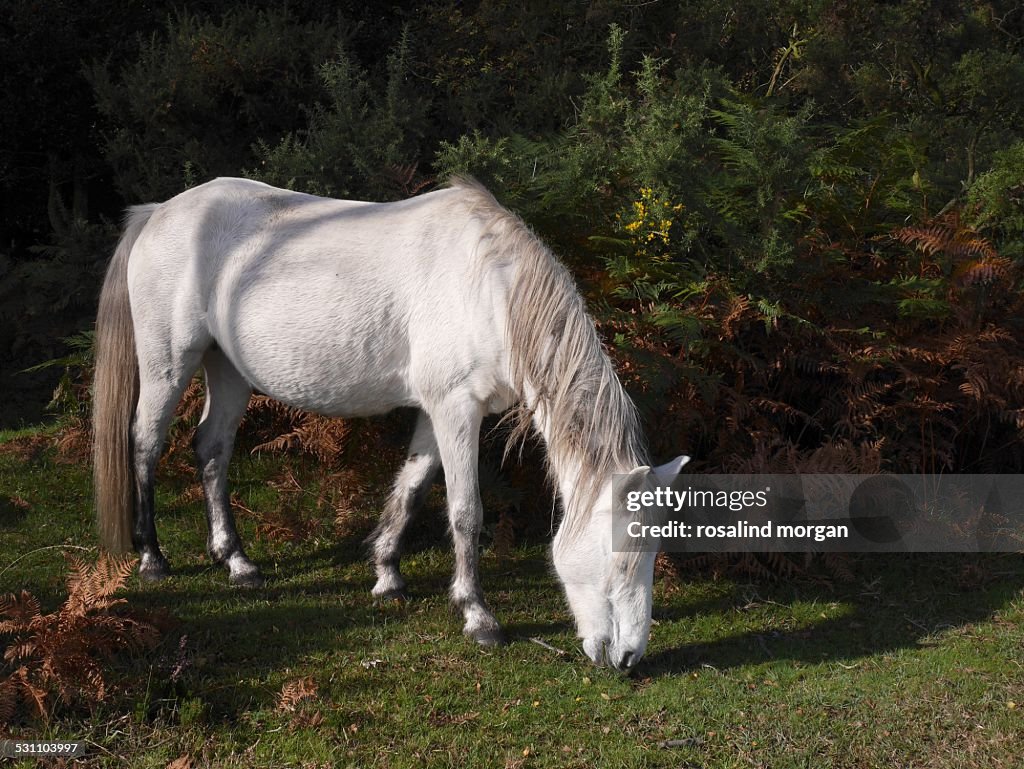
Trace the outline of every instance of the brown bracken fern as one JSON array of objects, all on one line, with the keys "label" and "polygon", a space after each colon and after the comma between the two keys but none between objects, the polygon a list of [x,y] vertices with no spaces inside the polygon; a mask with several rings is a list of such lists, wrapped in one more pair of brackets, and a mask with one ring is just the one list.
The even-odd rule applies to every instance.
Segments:
[{"label": "brown bracken fern", "polygon": [[62,704],[92,706],[106,699],[112,688],[107,664],[117,655],[153,648],[159,640],[160,632],[150,621],[125,609],[126,599],[113,597],[123,587],[135,563],[135,558],[103,555],[93,564],[69,555],[68,596],[58,611],[47,614],[42,613],[39,601],[28,591],[0,597],[0,636],[9,636],[3,656],[4,664],[10,671],[0,682],[0,723],[8,723],[24,708],[29,716],[47,719],[50,697]]},{"label": "brown bracken fern", "polygon": [[303,702],[317,698],[318,686],[310,675],[285,682],[278,696],[277,708],[278,712],[295,712]]},{"label": "brown bracken fern", "polygon": [[314,708],[319,701],[318,686],[312,676],[307,676],[284,683],[278,696],[277,711],[284,714],[290,714],[289,730],[294,731],[301,728],[314,728],[320,726],[324,720],[323,714]]}]

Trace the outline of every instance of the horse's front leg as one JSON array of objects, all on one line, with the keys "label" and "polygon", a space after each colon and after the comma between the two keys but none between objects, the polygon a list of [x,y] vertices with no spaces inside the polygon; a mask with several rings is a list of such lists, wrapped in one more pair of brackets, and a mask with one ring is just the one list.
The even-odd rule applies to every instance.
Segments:
[{"label": "horse's front leg", "polygon": [[219,350],[211,349],[204,355],[203,364],[207,391],[203,414],[194,439],[194,446],[202,482],[206,504],[208,525],[207,551],[214,562],[223,564],[228,568],[230,584],[245,587],[261,587],[265,582],[257,566],[247,557],[237,532],[231,508],[227,477],[228,467],[238,426],[246,409],[251,393],[249,385]]},{"label": "horse's front leg", "polygon": [[484,409],[473,400],[456,400],[450,398],[430,412],[445,474],[449,519],[455,554],[455,574],[451,589],[452,603],[462,611],[465,620],[464,633],[483,645],[496,645],[504,642],[504,633],[484,600],[478,572],[478,542],[482,519],[482,509],[478,481],[478,457],[479,433]]}]

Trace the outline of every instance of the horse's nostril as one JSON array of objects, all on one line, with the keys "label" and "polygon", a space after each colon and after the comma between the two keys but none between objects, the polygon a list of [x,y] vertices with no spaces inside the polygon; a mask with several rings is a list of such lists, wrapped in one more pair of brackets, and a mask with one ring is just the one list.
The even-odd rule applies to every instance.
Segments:
[{"label": "horse's nostril", "polygon": [[635,654],[631,651],[627,651],[622,656],[617,667],[620,670],[628,670],[634,666],[637,660]]}]

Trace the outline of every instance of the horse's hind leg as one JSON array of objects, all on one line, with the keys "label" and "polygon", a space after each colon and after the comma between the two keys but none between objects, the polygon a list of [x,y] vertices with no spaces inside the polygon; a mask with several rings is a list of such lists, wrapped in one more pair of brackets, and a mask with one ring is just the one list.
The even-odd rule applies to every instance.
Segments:
[{"label": "horse's hind leg", "polygon": [[257,567],[246,556],[236,529],[231,509],[227,478],[228,467],[238,426],[245,412],[252,389],[219,349],[211,348],[202,359],[206,383],[206,399],[203,414],[194,439],[194,445],[205,496],[209,530],[207,544],[207,550],[212,560],[227,565],[230,584],[251,587],[261,586],[264,581]]},{"label": "horse's hind leg", "polygon": [[456,561],[451,593],[453,604],[462,611],[465,620],[464,633],[483,645],[503,644],[504,636],[500,626],[484,600],[478,572],[478,543],[482,520],[482,504],[479,491],[478,472],[479,433],[484,410],[475,401],[449,397],[430,412],[445,474],[448,497],[449,520]]},{"label": "horse's hind leg", "polygon": [[159,548],[154,519],[154,476],[168,428],[175,409],[200,360],[200,354],[188,349],[176,355],[166,348],[144,344],[137,328],[137,351],[139,358],[139,395],[132,427],[133,456],[135,475],[135,513],[133,531],[133,545],[140,556],[139,573],[144,580],[154,581],[169,576],[170,566]]},{"label": "horse's hind leg", "polygon": [[440,455],[429,416],[420,411],[406,461],[399,473],[378,525],[368,539],[373,545],[373,560],[377,577],[372,593],[377,598],[401,597],[406,586],[399,569],[402,537],[413,515],[422,502],[441,463]]}]

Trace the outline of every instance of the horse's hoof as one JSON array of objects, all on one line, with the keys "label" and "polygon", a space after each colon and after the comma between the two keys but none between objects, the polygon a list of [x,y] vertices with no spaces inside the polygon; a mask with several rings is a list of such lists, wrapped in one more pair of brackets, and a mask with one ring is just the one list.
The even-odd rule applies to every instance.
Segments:
[{"label": "horse's hoof", "polygon": [[507,643],[507,639],[503,631],[500,627],[486,627],[471,631],[467,631],[467,634],[481,646],[489,647],[502,646]]},{"label": "horse's hoof", "polygon": [[265,578],[261,575],[259,571],[250,571],[246,572],[229,574],[229,583],[231,586],[245,588],[261,588],[265,586]]},{"label": "horse's hoof", "polygon": [[171,575],[171,569],[169,563],[164,560],[159,561],[151,561],[139,566],[139,575],[141,580],[148,583],[156,583],[164,580]]}]

